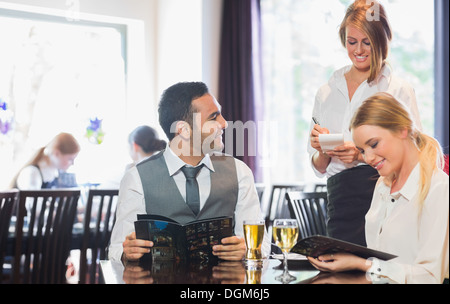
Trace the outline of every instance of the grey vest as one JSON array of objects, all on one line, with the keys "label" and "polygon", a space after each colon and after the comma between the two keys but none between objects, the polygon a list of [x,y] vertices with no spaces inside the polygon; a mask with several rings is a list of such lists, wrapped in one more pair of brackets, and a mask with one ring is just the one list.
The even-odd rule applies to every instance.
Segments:
[{"label": "grey vest", "polygon": [[165,216],[183,224],[194,221],[224,216],[230,216],[234,218],[234,213],[237,202],[238,194],[238,183],[235,162],[234,158],[227,156],[211,156],[215,172],[210,171],[211,181],[211,189],[210,194],[204,206],[196,217],[184,200],[178,189],[174,180],[170,175],[162,151],[158,154],[153,156],[137,165],[143,188],[146,206],[146,210],[148,214]]}]

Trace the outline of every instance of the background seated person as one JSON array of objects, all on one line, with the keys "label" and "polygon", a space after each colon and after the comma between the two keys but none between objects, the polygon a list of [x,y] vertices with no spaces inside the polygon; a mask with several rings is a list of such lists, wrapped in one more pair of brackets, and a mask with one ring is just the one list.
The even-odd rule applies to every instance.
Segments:
[{"label": "background seated person", "polygon": [[[50,143],[39,149],[37,153],[30,159],[13,179],[11,183],[10,187],[22,190],[33,190],[57,188],[63,188],[71,186],[77,186],[73,175],[69,183],[67,183],[68,177],[65,173],[68,169],[72,165],[80,150],[80,146],[76,139],[71,134],[65,133],[60,133],[52,139]],[[66,183],[61,182],[66,180]]]},{"label": "background seated person", "polygon": [[158,152],[166,148],[166,142],[158,138],[157,132],[149,126],[145,126],[140,126],[133,130],[129,135],[128,141],[129,147],[129,153],[133,163],[128,165],[127,168],[128,169],[147,158]]}]

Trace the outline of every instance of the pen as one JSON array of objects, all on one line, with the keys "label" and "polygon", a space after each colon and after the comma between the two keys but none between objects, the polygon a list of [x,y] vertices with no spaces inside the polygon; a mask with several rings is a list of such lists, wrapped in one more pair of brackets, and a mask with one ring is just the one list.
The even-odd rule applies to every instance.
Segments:
[{"label": "pen", "polygon": [[318,125],[320,125],[319,121],[314,117],[312,117],[313,122]]}]

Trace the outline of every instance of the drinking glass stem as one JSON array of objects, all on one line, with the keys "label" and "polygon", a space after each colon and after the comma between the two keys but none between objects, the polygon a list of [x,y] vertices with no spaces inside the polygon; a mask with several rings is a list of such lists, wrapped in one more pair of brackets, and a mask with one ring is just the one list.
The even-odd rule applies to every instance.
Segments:
[{"label": "drinking glass stem", "polygon": [[288,271],[288,252],[283,252],[284,258],[284,272],[287,273]]}]

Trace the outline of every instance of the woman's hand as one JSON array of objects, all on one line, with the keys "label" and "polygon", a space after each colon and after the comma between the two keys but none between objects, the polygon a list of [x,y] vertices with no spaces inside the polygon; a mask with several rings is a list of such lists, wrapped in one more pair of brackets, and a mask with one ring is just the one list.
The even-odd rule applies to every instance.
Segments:
[{"label": "woman's hand", "polygon": [[363,159],[361,154],[353,142],[349,141],[344,143],[345,144],[337,147],[332,151],[327,152],[326,154],[332,157],[336,157],[340,159],[343,163],[349,164],[355,161],[359,161],[363,162]]},{"label": "woman's hand", "polygon": [[326,128],[322,128],[320,125],[316,124],[312,130],[310,136],[310,138],[311,146],[318,151],[314,155],[312,159],[313,164],[316,169],[322,173],[325,173],[328,166],[331,160],[330,156],[324,153],[320,145],[319,139],[319,135],[322,134],[328,134],[330,133],[328,129]]},{"label": "woman's hand", "polygon": [[317,269],[323,272],[330,272],[334,273],[355,270],[366,271],[370,268],[371,262],[363,258],[354,255],[349,253],[337,253],[333,254],[328,254],[322,255],[316,258],[308,257],[308,259],[313,266]]},{"label": "woman's hand", "polygon": [[319,135],[322,134],[328,134],[330,133],[328,129],[327,128],[323,128],[319,125],[316,124],[312,130],[311,131],[310,138],[311,146],[315,149],[322,154],[323,154],[322,148],[321,148],[319,140]]}]

